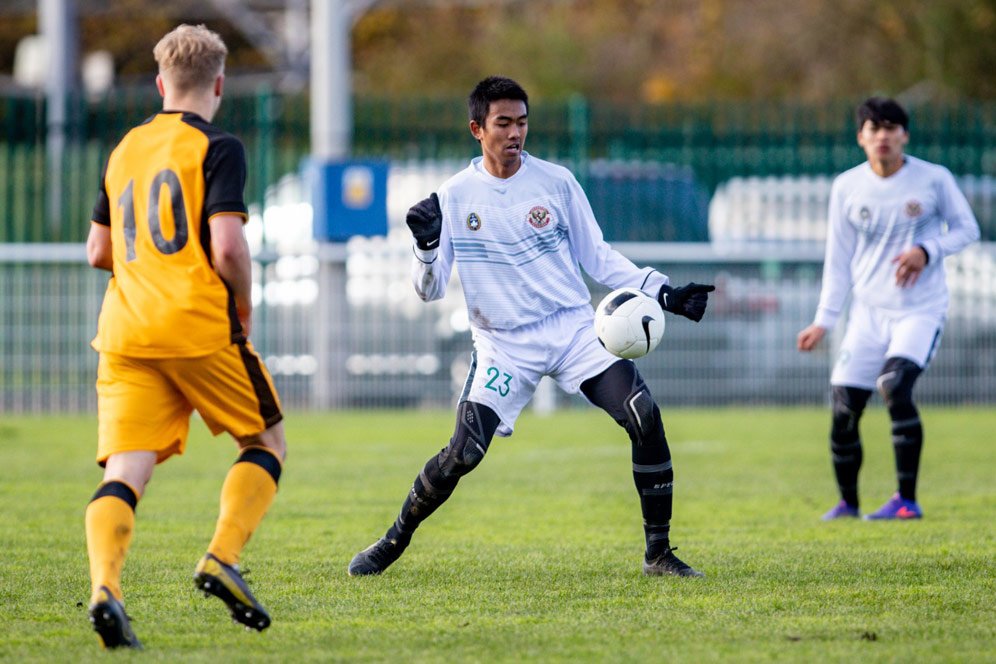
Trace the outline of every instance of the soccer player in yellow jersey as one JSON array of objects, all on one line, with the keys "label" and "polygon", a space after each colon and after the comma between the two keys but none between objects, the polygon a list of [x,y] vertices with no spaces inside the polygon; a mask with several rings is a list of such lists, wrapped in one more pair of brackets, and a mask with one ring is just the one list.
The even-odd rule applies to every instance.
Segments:
[{"label": "soccer player in yellow jersey", "polygon": [[111,271],[93,346],[100,354],[97,383],[99,431],[97,462],[104,467],[103,479],[87,508],[85,521],[92,587],[89,616],[105,647],[141,647],[123,609],[120,575],[134,528],[136,506],[157,463],[184,451],[191,413],[196,408],[214,435],[227,431],[237,441],[239,455],[221,487],[220,513],[213,538],[195,570],[195,585],[224,601],[236,621],[261,632],[271,621],[238,572],[239,554],[274,499],[286,449],[280,404],[269,374],[248,339],[251,327],[251,261],[243,230],[247,210],[242,196],[247,172],[242,142],[210,124],[222,98],[226,47],[218,35],[203,26],[181,25],[161,39],[153,51],[160,70],[155,82],[163,100],[163,110],[130,131],[110,154],[95,207],[86,249],[91,266]]}]

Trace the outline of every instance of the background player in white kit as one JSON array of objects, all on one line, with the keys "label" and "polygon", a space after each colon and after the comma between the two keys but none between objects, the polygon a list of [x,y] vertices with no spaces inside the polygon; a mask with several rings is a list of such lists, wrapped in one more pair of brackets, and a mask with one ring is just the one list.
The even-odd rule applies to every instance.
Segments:
[{"label": "background player in white kit", "polygon": [[980,238],[979,227],[966,200],[948,169],[904,154],[908,139],[908,116],[901,106],[891,99],[872,97],[857,108],[858,141],[868,160],[838,176],[833,183],[829,208],[829,227],[821,296],[814,322],[799,333],[796,346],[802,351],[812,351],[840,316],[848,290],[853,290],[849,321],[832,377],[832,405],[831,452],[841,501],[822,517],[826,520],[859,516],[857,480],[863,456],[857,423],[875,387],[883,396],[890,415],[899,491],[867,519],[920,519],[923,513],[915,498],[923,434],[920,418],[912,399],[913,386],[937,350],[949,303],[942,260]]},{"label": "background player in white kit", "polygon": [[528,95],[518,84],[508,78],[490,77],[477,84],[468,100],[471,133],[480,143],[483,155],[410,210],[406,220],[415,238],[414,285],[424,301],[443,298],[454,263],[461,277],[474,339],[471,369],[457,407],[457,424],[449,444],[427,463],[415,480],[398,517],[385,536],[354,557],[348,568],[350,575],[379,574],[397,559],[408,545],[417,526],[451,495],[459,479],[480,464],[495,433],[507,437],[543,375],[552,376],[567,393],[582,392],[591,402],[607,411],[629,434],[632,444],[633,472],[643,514],[647,548],[642,570],[649,575],[703,576],[677,558],[669,544],[673,474],[671,458],[658,408],[633,362],[612,356],[600,345],[593,329],[593,311],[579,265],[594,279],[611,288],[636,287],[657,298],[665,310],[698,321],[703,316],[712,286],[694,284],[672,289],[666,276],[650,268],[640,269],[605,243],[584,192],[568,169],[534,158],[523,151],[528,125]]}]

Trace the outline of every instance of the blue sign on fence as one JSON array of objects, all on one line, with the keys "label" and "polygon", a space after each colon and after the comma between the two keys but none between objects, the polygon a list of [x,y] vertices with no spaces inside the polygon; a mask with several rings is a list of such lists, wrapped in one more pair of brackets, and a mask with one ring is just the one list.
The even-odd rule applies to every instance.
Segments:
[{"label": "blue sign on fence", "polygon": [[315,238],[320,241],[340,242],[356,235],[366,236],[387,235],[387,212],[386,203],[388,162],[374,160],[322,162],[312,160],[305,163],[306,179],[311,191],[313,210],[313,229]]}]

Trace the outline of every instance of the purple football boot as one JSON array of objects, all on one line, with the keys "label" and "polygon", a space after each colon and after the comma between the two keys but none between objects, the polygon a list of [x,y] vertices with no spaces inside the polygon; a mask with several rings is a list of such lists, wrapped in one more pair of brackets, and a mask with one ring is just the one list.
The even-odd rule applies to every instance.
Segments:
[{"label": "purple football boot", "polygon": [[922,518],[923,514],[921,509],[915,501],[905,500],[896,492],[883,506],[873,513],[864,516],[865,520],[898,520],[918,519]]},{"label": "purple football boot", "polygon": [[829,521],[845,518],[859,518],[859,511],[857,507],[851,506],[845,501],[841,500],[840,502],[822,516],[820,520]]}]

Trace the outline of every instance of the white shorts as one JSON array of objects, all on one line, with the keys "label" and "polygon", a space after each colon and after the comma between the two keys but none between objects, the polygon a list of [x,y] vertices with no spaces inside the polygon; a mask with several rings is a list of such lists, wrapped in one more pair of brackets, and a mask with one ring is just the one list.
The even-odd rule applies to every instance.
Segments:
[{"label": "white shorts", "polygon": [[509,330],[474,330],[475,351],[465,386],[459,401],[470,401],[486,405],[498,414],[501,422],[496,433],[501,436],[511,436],[518,415],[532,397],[541,378],[545,375],[555,379],[560,388],[571,394],[576,394],[585,380],[598,375],[620,359],[603,348],[594,332],[592,307],[587,306],[560,311],[541,321]]},{"label": "white shorts", "polygon": [[944,313],[928,312],[897,312],[884,310],[855,301],[852,305],[846,331],[831,378],[831,385],[856,387],[875,391],[877,379],[887,358],[900,357],[914,362],[922,369],[926,369],[938,348],[945,320]]}]

